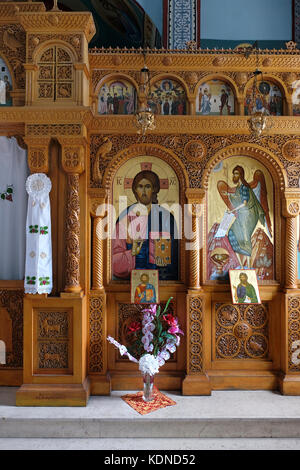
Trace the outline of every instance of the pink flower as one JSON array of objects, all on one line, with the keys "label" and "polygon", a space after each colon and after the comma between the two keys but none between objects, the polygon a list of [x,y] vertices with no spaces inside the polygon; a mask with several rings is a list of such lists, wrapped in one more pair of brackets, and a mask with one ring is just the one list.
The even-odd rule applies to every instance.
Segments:
[{"label": "pink flower", "polygon": [[180,330],[178,325],[174,325],[176,326],[173,326],[168,329],[168,333],[173,334],[174,334],[174,335],[178,333],[181,334],[185,334]]},{"label": "pink flower", "polygon": [[155,316],[156,315],[157,305],[155,304],[151,304],[150,303],[149,308],[145,309],[143,309],[143,312],[148,312],[151,316]]},{"label": "pink flower", "polygon": [[174,335],[178,333],[181,334],[185,334],[179,329],[178,320],[178,319],[174,317],[170,314],[163,316],[163,319],[167,322],[170,327],[168,330],[168,333],[173,334],[175,334]]}]

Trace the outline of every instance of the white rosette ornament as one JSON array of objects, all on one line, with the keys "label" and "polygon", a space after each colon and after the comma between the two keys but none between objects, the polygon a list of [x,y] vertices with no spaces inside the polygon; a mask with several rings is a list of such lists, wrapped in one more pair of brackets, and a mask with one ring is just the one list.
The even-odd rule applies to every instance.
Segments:
[{"label": "white rosette ornament", "polygon": [[26,227],[26,253],[25,276],[25,293],[34,294],[50,294],[53,286],[52,275],[52,255],[51,232],[51,218],[49,193],[51,190],[51,181],[45,174],[37,173],[28,177],[26,183],[26,189],[29,196]]}]

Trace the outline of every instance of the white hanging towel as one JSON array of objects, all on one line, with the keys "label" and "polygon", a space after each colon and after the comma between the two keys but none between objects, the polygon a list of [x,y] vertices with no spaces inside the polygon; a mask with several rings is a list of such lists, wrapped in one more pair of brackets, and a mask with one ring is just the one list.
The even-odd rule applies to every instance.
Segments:
[{"label": "white hanging towel", "polygon": [[26,253],[25,276],[25,293],[34,294],[50,294],[53,288],[52,267],[51,221],[50,204],[49,192],[51,191],[51,181],[45,174],[37,173],[28,177],[26,183],[26,189],[29,194],[26,229]]}]

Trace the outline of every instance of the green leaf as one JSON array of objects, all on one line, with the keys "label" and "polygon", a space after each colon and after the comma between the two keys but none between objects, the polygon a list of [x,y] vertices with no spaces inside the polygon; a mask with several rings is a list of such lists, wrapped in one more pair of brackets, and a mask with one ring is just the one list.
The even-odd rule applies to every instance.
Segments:
[{"label": "green leaf", "polygon": [[12,194],[13,193],[13,189],[9,187],[8,189],[7,187],[7,192],[8,194]]},{"label": "green leaf", "polygon": [[176,340],[175,336],[169,333],[166,333],[165,336],[166,338],[174,341],[175,343],[175,338]]},{"label": "green leaf", "polygon": [[1,194],[1,199],[5,200],[3,199],[5,199],[5,194]]},{"label": "green leaf", "polygon": [[170,297],[167,302],[163,312],[163,314],[166,312],[171,300],[174,298],[172,297]]}]

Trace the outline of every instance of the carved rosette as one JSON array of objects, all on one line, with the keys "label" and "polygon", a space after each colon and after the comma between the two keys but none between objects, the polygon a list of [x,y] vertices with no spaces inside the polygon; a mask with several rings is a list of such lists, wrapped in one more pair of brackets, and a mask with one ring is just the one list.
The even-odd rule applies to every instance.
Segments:
[{"label": "carved rosette", "polygon": [[268,304],[254,305],[242,305],[222,304],[216,303],[214,306],[215,328],[215,338],[216,344],[215,359],[263,359],[268,356],[269,346],[268,309]]},{"label": "carved rosette", "polygon": [[286,159],[292,162],[296,162],[300,161],[300,141],[296,139],[292,139],[294,140],[289,140],[283,145],[282,149],[282,153],[285,159]]},{"label": "carved rosette", "polygon": [[286,190],[284,197],[283,204],[283,215],[286,219],[286,228],[285,251],[285,288],[297,288],[298,277],[297,272],[297,218],[299,214],[300,210],[300,192],[296,191],[292,191]]},{"label": "carved rosette", "polygon": [[27,136],[24,140],[27,145],[28,149],[28,163],[31,173],[48,173],[49,169],[49,150],[50,137],[31,137]]},{"label": "carved rosette", "polygon": [[288,296],[288,331],[287,329],[288,337],[288,370],[292,372],[300,372],[300,296],[298,295],[296,296]]},{"label": "carved rosette", "polygon": [[187,306],[188,312],[188,327],[189,333],[188,356],[188,362],[187,373],[203,373],[204,369],[203,358],[203,299],[199,296],[188,296],[188,302]]}]

